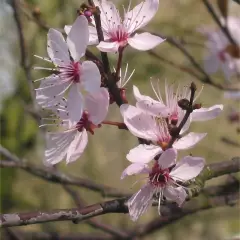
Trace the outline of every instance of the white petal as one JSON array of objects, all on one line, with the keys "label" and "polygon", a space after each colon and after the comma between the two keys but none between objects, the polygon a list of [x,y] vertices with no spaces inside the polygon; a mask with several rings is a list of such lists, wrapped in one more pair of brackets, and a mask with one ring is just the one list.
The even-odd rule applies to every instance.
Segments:
[{"label": "white petal", "polygon": [[142,100],[151,101],[155,101],[155,100],[148,96],[144,95],[141,94],[137,86],[133,85],[133,93],[136,100],[137,101],[144,101]]},{"label": "white petal", "polygon": [[90,93],[92,93],[96,92],[100,90],[101,80],[101,76],[99,70],[97,66],[94,62],[90,61],[84,61],[81,66],[80,84],[84,89],[86,91]]},{"label": "white petal", "polygon": [[100,87],[100,91],[95,93],[86,95],[85,100],[85,107],[89,114],[89,118],[92,123],[96,125],[100,124],[105,118],[107,114],[109,105],[109,94],[107,89],[102,87],[101,89]]},{"label": "white petal", "polygon": [[88,26],[89,28],[89,45],[97,44],[98,42],[98,37],[97,33],[96,28],[92,26]]},{"label": "white petal", "polygon": [[213,119],[217,117],[223,110],[223,105],[215,105],[209,108],[202,108],[194,110],[191,115],[192,119],[192,121],[204,121]]},{"label": "white petal", "polygon": [[136,136],[142,138],[149,140],[156,141],[158,140],[157,134],[158,132],[158,127],[153,117],[145,113],[141,110],[133,106],[127,104],[123,104],[120,108],[120,111],[123,117],[124,121],[128,128],[131,133]]},{"label": "white petal", "polygon": [[171,148],[163,152],[162,153],[159,158],[158,161],[159,166],[163,169],[166,169],[170,167],[176,163],[177,155],[177,151],[175,149]]},{"label": "white petal", "polygon": [[162,152],[162,151],[161,147],[153,145],[149,145],[141,144],[136,147],[130,150],[126,157],[129,161],[139,163],[147,163],[151,161],[157,155]]},{"label": "white petal", "polygon": [[191,148],[204,138],[207,134],[208,133],[196,133],[193,132],[189,133],[185,136],[176,141],[172,146],[178,150],[187,149]]},{"label": "white petal", "polygon": [[68,149],[67,153],[67,157],[66,162],[69,163],[77,160],[82,154],[85,149],[88,142],[88,137],[87,132],[85,129],[81,132],[77,131],[77,135],[76,133],[74,140],[71,143],[71,144]]},{"label": "white petal", "polygon": [[65,25],[64,30],[67,35],[68,35],[72,27],[72,25]]},{"label": "white petal", "polygon": [[59,31],[56,30],[51,28],[48,32],[48,45],[47,49],[49,57],[50,57],[54,64],[59,65],[63,64],[62,63],[66,64],[70,63],[70,58],[68,50],[68,47],[62,35]]},{"label": "white petal", "polygon": [[53,79],[52,83],[43,81],[38,89],[36,89],[36,101],[41,107],[46,108],[52,107],[59,103],[61,99],[64,95],[65,91],[67,90],[71,83],[67,82],[64,82],[59,79],[59,84],[56,80],[56,83]]},{"label": "white petal", "polygon": [[187,196],[187,194],[185,190],[181,187],[179,187],[175,188],[169,185],[164,189],[163,194],[167,199],[175,202],[180,206],[182,205],[185,200]]},{"label": "white petal", "polygon": [[199,173],[203,170],[205,161],[204,159],[199,157],[186,156],[180,160],[172,170],[170,173],[170,176],[175,180],[182,181],[186,181],[191,179],[194,178],[199,175]]},{"label": "white petal", "polygon": [[128,204],[129,214],[132,220],[135,221],[144,213],[145,213],[148,208],[152,205],[153,194],[155,193],[155,190],[153,186],[149,184],[144,185],[139,191],[130,198],[127,203]]},{"label": "white petal", "polygon": [[101,19],[101,23],[103,30],[107,31],[108,30],[115,26],[117,26],[121,24],[121,19],[118,11],[115,6],[111,1],[105,0],[94,0],[95,7],[96,6],[98,6],[101,12],[101,16],[100,14]]},{"label": "white petal", "polygon": [[160,37],[153,35],[149,33],[145,32],[146,33],[136,34],[132,37],[128,39],[128,43],[134,48],[141,51],[146,51],[152,49],[164,41],[166,40]]},{"label": "white petal", "polygon": [[80,120],[81,118],[84,106],[83,98],[81,94],[78,90],[77,86],[74,84],[73,83],[68,94],[67,109],[69,113],[69,119],[71,123],[72,126],[76,125]]},{"label": "white petal", "polygon": [[204,67],[205,71],[209,74],[213,74],[213,73],[217,72],[218,68],[219,68],[220,62],[218,56],[215,55],[217,54],[210,54],[212,55],[208,55],[204,60]]},{"label": "white petal", "polygon": [[[224,74],[226,80],[230,81],[231,79],[231,77],[235,71],[230,67],[231,65],[229,61],[227,59],[225,62],[221,62],[221,67]],[[228,55],[227,53],[226,55]]]},{"label": "white petal", "polygon": [[45,163],[48,164],[55,164],[63,160],[63,159],[66,155],[69,147],[75,136],[76,132],[76,130],[71,131],[56,133],[47,133],[46,138],[46,142],[45,159]]},{"label": "white petal", "polygon": [[159,0],[145,0],[147,1],[143,1],[132,9],[132,10],[126,13],[125,12],[124,21],[124,25],[127,26],[128,26],[128,32],[131,33],[136,30],[143,27],[148,24],[149,21],[153,18],[156,13],[158,9],[159,4]]},{"label": "white petal", "polygon": [[134,164],[129,165],[123,172],[121,176],[121,179],[123,179],[127,176],[138,174],[147,173],[147,175],[150,171],[150,170],[146,164],[132,163]]},{"label": "white petal", "polygon": [[113,52],[113,53],[117,52],[119,47],[119,43],[117,42],[109,42],[101,41],[97,46],[98,49],[102,52]]},{"label": "white petal", "polygon": [[75,21],[68,35],[67,40],[68,47],[72,57],[73,57],[74,61],[79,61],[79,60],[85,53],[89,39],[88,21],[87,20],[85,16],[79,16]]},{"label": "white petal", "polygon": [[136,106],[146,112],[155,116],[162,116],[166,117],[169,112],[167,108],[164,104],[160,102],[155,100],[148,96],[142,95],[139,90],[136,86],[133,86],[133,92],[134,96],[137,101]]}]

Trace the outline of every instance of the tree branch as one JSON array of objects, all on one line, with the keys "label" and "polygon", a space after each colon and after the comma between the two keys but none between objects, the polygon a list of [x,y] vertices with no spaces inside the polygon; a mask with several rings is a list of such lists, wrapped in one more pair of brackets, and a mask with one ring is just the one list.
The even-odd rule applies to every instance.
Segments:
[{"label": "tree branch", "polygon": [[0,152],[4,157],[8,159],[9,160],[1,160],[0,163],[0,167],[5,168],[3,167],[19,168],[33,175],[41,178],[47,181],[60,184],[66,184],[81,187],[86,188],[93,191],[96,191],[102,194],[102,196],[107,197],[105,196],[112,197],[118,197],[129,196],[129,194],[117,189],[104,185],[96,183],[93,181],[89,179],[85,179],[68,175],[61,172],[55,169],[51,168],[36,166],[32,164],[23,161],[16,156],[12,154],[6,149],[4,148],[0,145]]},{"label": "tree branch", "polygon": [[[3,227],[17,226],[34,224],[46,222],[59,221],[71,220],[76,223],[88,219],[92,217],[101,215],[109,213],[127,213],[128,209],[126,203],[127,198],[119,198],[111,201],[107,201],[82,208],[64,209],[48,211],[41,211],[26,213],[2,214],[0,216],[0,226]],[[240,171],[240,157],[236,157],[229,161],[222,162],[213,164],[206,166],[204,171],[197,177],[194,183],[190,183],[190,189],[188,192],[189,199],[190,199],[198,195],[201,190],[203,190],[204,184],[206,180],[226,174],[233,173]],[[237,195],[239,194],[229,195],[229,199],[235,201]],[[207,209],[211,207],[211,205],[207,205],[200,209]],[[223,200],[221,197],[218,201],[216,198],[216,201],[223,204]],[[171,203],[167,203],[164,205],[172,207],[174,205]],[[187,214],[192,214],[191,208],[189,211],[186,211]],[[179,210],[184,213],[184,208]],[[211,201],[215,201],[214,197]]]}]

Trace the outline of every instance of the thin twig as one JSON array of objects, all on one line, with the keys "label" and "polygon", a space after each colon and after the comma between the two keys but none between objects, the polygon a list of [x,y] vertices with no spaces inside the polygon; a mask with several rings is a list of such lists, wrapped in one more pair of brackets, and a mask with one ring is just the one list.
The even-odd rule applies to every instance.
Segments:
[{"label": "thin twig", "polygon": [[0,145],[0,153],[9,161],[3,160],[0,161],[0,167],[6,167],[19,168],[33,175],[54,183],[62,184],[66,184],[80,187],[87,188],[87,189],[101,193],[104,197],[108,196],[109,197],[118,197],[129,196],[129,194],[122,191],[102,184],[96,183],[93,181],[89,179],[80,178],[65,174],[55,169],[44,167],[36,166],[20,159],[16,156],[12,154],[5,148]]},{"label": "thin twig", "polygon": [[34,98],[34,90],[32,82],[32,79],[30,71],[30,66],[28,62],[27,52],[26,47],[26,45],[24,37],[23,28],[20,16],[19,9],[19,4],[20,4],[18,0],[13,0],[12,3],[12,5],[14,13],[14,18],[16,23],[19,39],[19,43],[21,55],[21,59],[20,63],[24,71],[30,88],[30,92],[32,100],[33,102]]},{"label": "thin twig", "polygon": [[217,15],[214,9],[211,4],[210,4],[208,0],[202,0],[205,6],[212,17],[218,25],[222,31],[233,45],[237,46],[237,44],[233,38],[232,37],[227,27],[227,25],[225,26],[221,23],[220,19]]}]

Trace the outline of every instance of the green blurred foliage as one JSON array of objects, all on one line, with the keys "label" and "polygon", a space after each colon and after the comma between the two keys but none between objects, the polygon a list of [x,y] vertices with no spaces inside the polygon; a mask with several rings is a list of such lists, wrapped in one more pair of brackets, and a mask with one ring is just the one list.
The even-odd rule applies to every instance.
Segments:
[{"label": "green blurred foliage", "polygon": [[[104,126],[93,135],[89,137],[89,144],[83,156],[78,161],[67,166],[64,162],[57,166],[64,171],[77,176],[90,178],[97,182],[129,190],[136,180],[135,176],[120,182],[121,171],[129,164],[125,158],[128,151],[137,144],[136,138],[131,135],[126,131],[120,131],[110,126]],[[43,137],[34,118],[24,109],[31,104],[31,99],[26,78],[19,65],[19,70],[16,74],[16,81],[17,87],[14,95],[6,99],[1,114],[1,144],[20,157],[24,157],[33,163],[41,165],[44,150]],[[6,169],[1,169],[1,207],[3,212],[40,210],[45,209],[74,207],[74,203],[61,186],[43,181],[20,170]],[[222,240],[238,231],[238,207],[224,208],[204,212],[190,216],[145,239],[217,239]],[[191,127],[191,131],[202,132],[207,132],[208,136],[195,148],[191,150],[191,154],[205,157],[207,163],[225,160],[237,155],[240,151],[235,147],[226,145],[219,139],[223,136],[228,136],[238,142],[235,126],[230,125],[226,119],[227,107],[234,104],[234,102],[225,100],[222,92],[210,86],[206,85],[199,101],[206,107],[220,103],[225,104],[226,111],[217,119],[207,122],[194,123]],[[149,25],[149,29],[188,40],[204,43],[204,38],[196,32],[196,28],[205,24],[214,24],[200,1],[192,0],[161,0],[160,8],[158,14]],[[127,87],[127,93],[130,103],[134,103],[131,92],[133,83],[137,85],[143,93],[153,95],[149,82],[149,77],[159,78],[162,87],[166,78],[170,82],[180,82],[186,84],[193,80],[191,76],[159,61],[144,52],[135,51],[129,47],[124,57],[124,66],[128,61],[130,69],[136,68],[136,72]],[[39,7],[41,11],[41,18],[50,26],[61,29],[66,24],[71,24],[76,16],[76,10],[82,2],[75,0],[70,1],[58,0],[47,1],[43,0],[27,0],[28,7]],[[46,31],[42,29],[23,15],[24,31],[30,63],[39,66],[43,64],[41,60],[32,58],[34,54],[46,57]],[[60,222],[22,227],[23,230],[36,231],[81,232],[91,232],[94,230],[85,224],[75,225],[70,222]],[[192,68],[190,64],[182,54],[167,43],[163,43],[155,49],[162,56]],[[134,226],[127,215],[119,215],[98,216],[100,221],[122,228]],[[89,205],[104,200],[100,195],[85,189],[78,189],[79,193]],[[204,49],[194,46],[186,46],[200,63],[202,60]],[[107,119],[121,121],[121,117],[116,106],[112,104]],[[139,222],[143,223],[157,216],[156,209],[152,208]],[[48,74],[43,72],[31,71],[34,80]],[[116,55],[110,55],[112,65],[116,65]],[[221,178],[213,181],[209,184],[217,184],[225,179]],[[216,81],[223,82],[223,78],[216,75]],[[141,181],[131,190],[136,191],[142,182]],[[194,79],[200,90],[202,83]],[[229,8],[232,12],[236,11],[236,6]],[[189,150],[180,154],[189,154]]]}]

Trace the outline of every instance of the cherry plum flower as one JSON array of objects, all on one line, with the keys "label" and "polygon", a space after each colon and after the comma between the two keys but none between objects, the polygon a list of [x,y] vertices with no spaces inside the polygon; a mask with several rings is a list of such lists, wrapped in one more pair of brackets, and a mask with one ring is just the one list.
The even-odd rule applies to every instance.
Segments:
[{"label": "cherry plum flower", "polygon": [[185,188],[181,184],[196,177],[202,170],[204,166],[204,159],[199,157],[186,156],[176,163],[177,155],[177,151],[172,148],[163,152],[157,161],[155,161],[154,166],[150,167],[146,164],[140,160],[128,166],[123,172],[121,177],[122,179],[129,175],[142,174],[148,174],[147,183],[136,193],[128,200],[127,205],[128,203],[129,214],[132,220],[135,221],[143,214],[147,211],[148,208],[152,205],[153,201],[153,196],[157,195],[159,200],[158,207],[158,211],[160,215],[160,208],[161,200],[163,200],[163,196],[168,200],[176,202],[180,206],[183,204],[187,196]]},{"label": "cherry plum flower", "polygon": [[[45,163],[49,165],[55,164],[61,161],[66,157],[67,164],[76,160],[81,156],[83,152],[86,147],[88,140],[88,136],[87,131],[93,134],[94,128],[98,127],[105,118],[108,111],[109,103],[109,94],[106,88],[100,88],[100,91],[92,94],[87,95],[84,100],[84,112],[80,104],[82,100],[79,94],[78,98],[74,106],[68,105],[68,101],[64,98],[53,110],[56,114],[56,119],[50,119],[54,124],[45,124],[41,126],[50,125],[55,125],[61,128],[59,132],[48,132],[47,135],[46,140]],[[73,91],[78,91],[78,88],[73,88]],[[75,113],[70,115],[70,112]],[[74,93],[71,94],[76,95]],[[71,95],[69,96],[71,99]]]},{"label": "cherry plum flower", "polygon": [[226,21],[222,19],[223,24],[227,26],[230,33],[237,45],[231,44],[225,34],[220,30],[212,30],[204,28],[200,29],[200,32],[207,36],[207,40],[206,44],[207,50],[207,55],[204,60],[204,68],[207,73],[212,74],[218,71],[219,68],[222,69],[226,79],[229,80],[235,74],[240,72],[240,18],[229,16]]},{"label": "cherry plum flower", "polygon": [[[155,87],[151,81],[152,88],[156,96],[157,100],[155,100],[148,96],[142,95],[137,87],[133,85],[133,91],[135,98],[137,101],[136,106],[154,116],[168,118],[169,122],[173,124],[178,126],[185,114],[185,111],[178,106],[178,101],[182,99],[186,99],[190,100],[191,91],[190,87],[184,86],[178,86],[176,90],[174,84],[168,85],[167,80],[165,83],[165,100],[164,102],[158,83]],[[199,109],[194,109],[187,121],[181,132],[182,133],[186,131],[189,127],[192,121],[204,121],[213,119],[217,117],[221,113],[223,109],[223,105],[219,104],[208,108],[204,108],[200,107]],[[194,100],[194,103],[202,92],[202,89],[197,95]]]},{"label": "cherry plum flower", "polygon": [[[101,13],[100,17],[101,17],[102,28],[104,36],[104,41],[101,41],[97,46],[98,49],[103,52],[117,52],[119,48],[123,48],[129,44],[132,47],[138,50],[144,51],[149,50],[155,47],[164,41],[161,37],[153,35],[147,32],[142,33],[138,34],[134,32],[137,30],[147,25],[157,12],[159,4],[159,0],[144,0],[130,11],[131,0],[127,10],[124,9],[124,18],[122,19],[118,11],[115,6],[111,1],[105,0],[94,0],[95,6],[99,7]],[[89,26],[89,34],[90,32],[89,41],[90,44],[98,44],[98,39],[97,32],[95,26]],[[71,28],[71,26],[66,26],[65,30],[67,34]],[[91,21],[92,24],[95,25],[95,21]]]},{"label": "cherry plum flower", "polygon": [[[37,69],[51,70],[55,73],[47,77],[40,79],[41,83],[39,88],[36,91],[36,99],[38,104],[44,108],[50,108],[57,104],[67,92],[73,96],[68,100],[68,104],[72,105],[76,104],[76,99],[83,98],[77,104],[83,107],[83,103],[84,93],[93,93],[100,90],[101,78],[97,65],[91,61],[79,62],[80,58],[84,56],[88,42],[89,37],[88,22],[84,16],[79,16],[74,23],[70,31],[65,42],[65,40],[60,32],[54,29],[50,29],[48,33],[48,45],[47,49],[50,59],[46,58],[41,58],[47,61],[52,62],[55,66],[55,68],[34,67]],[[75,91],[75,87],[79,89],[79,91]]]},{"label": "cherry plum flower", "polygon": [[[140,144],[136,147],[130,150],[126,157],[129,161],[134,162],[140,161],[143,163],[147,163],[159,154],[166,150],[167,146],[171,139],[171,136],[169,132],[168,126],[165,119],[153,116],[136,107],[126,104],[120,106],[120,110],[124,120],[124,122],[131,133],[137,137],[150,141],[150,145]],[[198,133],[190,132],[173,143],[173,148],[177,150],[182,150],[191,148],[204,138],[206,135],[206,133]]]}]

